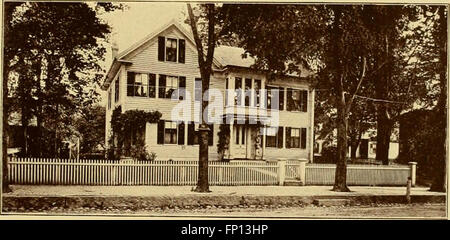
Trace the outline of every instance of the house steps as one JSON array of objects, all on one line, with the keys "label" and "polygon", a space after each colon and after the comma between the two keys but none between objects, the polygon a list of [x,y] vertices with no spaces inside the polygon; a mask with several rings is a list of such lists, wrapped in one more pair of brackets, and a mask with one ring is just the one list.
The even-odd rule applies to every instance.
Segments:
[{"label": "house steps", "polygon": [[299,180],[293,179],[288,179],[284,181],[284,186],[302,186],[305,184],[301,184],[303,183]]}]

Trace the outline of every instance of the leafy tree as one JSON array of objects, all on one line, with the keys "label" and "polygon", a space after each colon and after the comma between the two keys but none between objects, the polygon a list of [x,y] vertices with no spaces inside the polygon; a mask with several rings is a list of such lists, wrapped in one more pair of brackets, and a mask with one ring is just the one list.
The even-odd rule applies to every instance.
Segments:
[{"label": "leafy tree", "polygon": [[[3,86],[4,100],[8,95],[12,101],[5,100],[6,110],[17,108],[21,112],[24,135],[27,135],[28,122],[32,117],[36,117],[39,145],[33,149],[28,149],[28,143],[24,142],[24,149],[27,154],[55,156],[59,150],[60,140],[70,133],[67,127],[71,122],[71,115],[77,111],[80,106],[92,104],[96,98],[96,94],[93,88],[102,78],[104,71],[99,64],[103,60],[106,50],[103,43],[110,32],[109,26],[98,18],[98,14],[121,8],[121,5],[106,3],[89,4],[83,3],[10,2],[5,4],[6,16],[5,20],[4,77]],[[44,129],[52,129],[51,133]],[[4,126],[3,134],[6,134]]]},{"label": "leafy tree", "polygon": [[4,6],[4,38],[3,59],[5,64],[3,66],[2,96],[2,105],[3,109],[2,114],[2,152],[2,192],[4,193],[10,191],[8,180],[8,164],[7,151],[8,145],[6,136],[8,131],[8,118],[10,111],[10,104],[8,100],[9,95],[7,78],[8,79],[11,69],[8,63],[10,61],[14,58],[15,53],[14,48],[10,47],[15,41],[14,32],[9,24],[7,24],[11,22],[16,7],[22,3],[13,2],[9,3],[5,3]]},{"label": "leafy tree", "polygon": [[[202,97],[208,91],[210,82],[210,77],[212,73],[212,67],[215,47],[218,40],[223,34],[222,24],[228,20],[221,12],[221,7],[210,4],[199,4],[196,10],[197,15],[194,14],[194,10],[190,4],[187,4],[189,19],[186,21],[190,24],[197,50],[198,58],[198,62],[202,79]],[[203,116],[208,116],[205,114],[208,104],[208,99],[202,99],[201,110],[203,114],[199,128],[199,159],[198,182],[195,191],[200,192],[209,192],[208,171],[208,136],[211,134],[207,121]],[[222,15],[222,19],[218,17]]]},{"label": "leafy tree", "polygon": [[95,106],[90,106],[85,109],[83,109],[79,115],[75,120],[74,124],[75,128],[79,135],[80,139],[80,154],[86,154],[95,152],[99,146],[105,150],[105,141],[104,143],[105,135],[105,107],[98,105],[93,105]]},{"label": "leafy tree", "polygon": [[346,161],[348,126],[348,119],[356,94],[361,87],[367,71],[368,50],[373,42],[369,38],[367,29],[362,23],[362,6],[333,6],[263,5],[223,5],[235,13],[227,29],[239,36],[241,46],[251,55],[258,58],[256,67],[266,69],[276,75],[298,71],[298,66],[303,65],[312,69],[316,70],[319,82],[330,90],[336,112],[336,125],[338,134],[337,149],[337,163],[335,184],[332,190],[339,191],[349,191],[346,182]]}]

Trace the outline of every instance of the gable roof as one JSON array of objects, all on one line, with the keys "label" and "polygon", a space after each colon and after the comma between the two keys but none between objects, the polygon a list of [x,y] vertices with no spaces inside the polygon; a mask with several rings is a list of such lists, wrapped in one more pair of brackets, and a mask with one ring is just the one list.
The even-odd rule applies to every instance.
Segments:
[{"label": "gable roof", "polygon": [[[181,26],[179,22],[174,19],[172,20],[147,36],[120,53],[114,58],[110,68],[107,73],[106,78],[101,87],[103,91],[107,89],[120,68],[120,64],[132,64],[124,58],[146,44],[167,29],[173,26],[177,29],[195,46],[195,41],[192,33]],[[247,55],[247,57],[243,58],[245,51],[243,48],[227,46],[216,46],[213,60],[213,64],[217,66],[219,69],[227,66],[249,68],[255,63],[255,58]],[[296,73],[288,74],[288,76],[295,77],[307,77],[313,73],[302,66],[299,66],[300,70],[300,74]]]},{"label": "gable roof", "polygon": [[[189,42],[190,41],[195,47],[195,41],[191,32],[187,30],[182,26],[181,26],[179,22],[173,19],[167,23],[159,28],[155,31],[148,35],[144,38],[131,46],[125,50],[117,54],[117,55],[113,60],[112,64],[107,73],[106,78],[101,87],[103,91],[106,90],[112,81],[112,79],[120,68],[120,63],[132,63],[124,59],[126,56],[140,48],[163,32],[173,26],[183,34]],[[219,67],[222,67],[219,61],[214,58],[212,63]]]},{"label": "gable roof", "polygon": [[[253,64],[255,64],[256,60],[255,58],[245,54],[245,49],[237,47],[227,46],[220,46],[216,47],[214,56],[224,67],[229,66],[248,68],[252,67]],[[307,77],[313,74],[312,72],[301,65],[299,65],[300,73],[296,73],[286,74],[287,76],[296,77]]]}]

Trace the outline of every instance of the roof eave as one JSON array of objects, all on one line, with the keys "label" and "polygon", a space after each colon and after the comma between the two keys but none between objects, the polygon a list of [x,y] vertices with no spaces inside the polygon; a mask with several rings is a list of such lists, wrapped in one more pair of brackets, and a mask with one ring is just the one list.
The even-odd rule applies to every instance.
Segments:
[{"label": "roof eave", "polygon": [[109,69],[106,75],[105,81],[103,83],[101,87],[102,90],[106,91],[116,75],[120,68],[121,64],[132,64],[132,62],[126,60],[114,58],[110,68]]}]

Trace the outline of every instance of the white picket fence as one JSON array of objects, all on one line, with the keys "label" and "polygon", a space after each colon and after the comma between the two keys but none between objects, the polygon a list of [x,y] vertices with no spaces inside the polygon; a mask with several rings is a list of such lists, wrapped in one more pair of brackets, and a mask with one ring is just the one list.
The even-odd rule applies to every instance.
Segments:
[{"label": "white picket fence", "polygon": [[[416,166],[407,166],[403,165],[401,166],[391,165],[387,166],[381,165],[363,165],[349,164],[347,167],[347,185],[354,185],[385,186],[405,186],[409,177],[416,179],[412,175],[416,172],[411,170]],[[336,164],[306,164],[306,185],[333,185],[335,181]]]},{"label": "white picket fence", "polygon": [[[197,183],[198,171],[198,161],[156,161],[152,162],[136,161],[121,162],[112,160],[88,160],[33,158],[14,158],[9,160],[9,179],[12,184],[90,185],[194,185]],[[209,181],[210,185],[274,185],[278,184],[278,168],[277,163],[269,162],[235,161],[237,162],[209,162]]]},{"label": "white picket fence", "polygon": [[[198,161],[156,161],[152,162],[136,161],[55,159],[45,158],[10,158],[8,165],[8,176],[11,184],[74,185],[196,185],[198,175]],[[304,185],[333,185],[336,165],[332,164],[307,164],[296,161],[237,161],[225,162],[209,161],[209,182],[211,186],[260,185],[281,185],[290,180],[299,181]],[[407,166],[347,165],[347,185],[405,185],[409,176],[415,178],[415,165]]]}]

